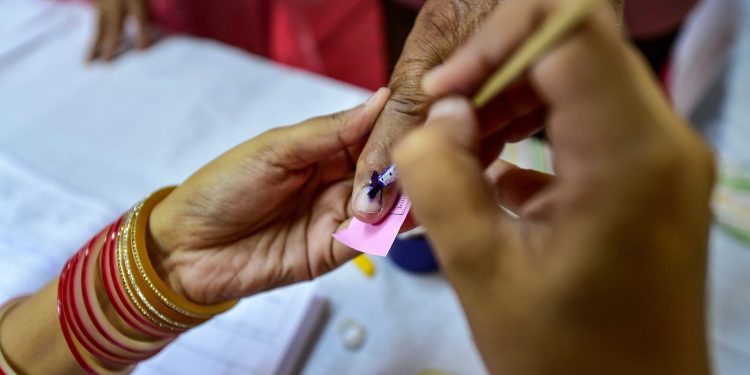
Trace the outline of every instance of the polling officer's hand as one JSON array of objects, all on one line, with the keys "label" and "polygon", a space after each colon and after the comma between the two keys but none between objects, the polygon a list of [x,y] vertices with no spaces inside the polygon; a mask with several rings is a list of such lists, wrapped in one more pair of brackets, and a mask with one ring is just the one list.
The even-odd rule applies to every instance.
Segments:
[{"label": "polling officer's hand", "polygon": [[[710,195],[714,177],[711,152],[685,121],[675,114],[642,58],[621,37],[610,10],[601,8],[574,33],[537,61],[525,78],[545,109],[535,125],[546,128],[553,154],[554,177],[496,161],[486,172],[479,156],[495,146],[481,141],[484,130],[466,98],[452,96],[432,106],[426,126],[408,135],[393,152],[403,188],[412,201],[414,216],[426,229],[443,270],[459,296],[480,351],[491,373],[528,374],[582,374],[587,373],[688,374],[709,372],[705,326],[705,281]],[[555,7],[566,5],[562,0],[530,0],[515,2],[494,13],[479,32],[447,62],[424,78],[424,91],[435,97],[460,92],[468,96],[492,73]]]},{"label": "polling officer's hand", "polygon": [[89,61],[100,59],[106,61],[111,61],[116,57],[122,41],[126,21],[132,18],[135,22],[137,34],[135,44],[137,49],[146,49],[152,42],[149,30],[149,12],[147,0],[96,0],[95,5],[98,12],[96,30],[90,49],[88,57]]}]

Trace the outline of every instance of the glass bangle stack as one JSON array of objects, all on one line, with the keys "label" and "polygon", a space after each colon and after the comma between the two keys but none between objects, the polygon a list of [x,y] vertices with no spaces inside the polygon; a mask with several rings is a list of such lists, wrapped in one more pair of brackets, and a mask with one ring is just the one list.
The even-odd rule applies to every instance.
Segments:
[{"label": "glass bangle stack", "polygon": [[[80,366],[90,374],[122,374],[130,372],[135,364],[156,354],[180,334],[231,308],[237,301],[231,301],[214,305],[202,305],[194,303],[170,289],[157,273],[149,255],[146,237],[148,218],[154,206],[166,197],[175,187],[169,187],[156,192],[139,203],[93,238],[66,263],[61,274],[58,287],[58,312],[61,329],[71,352]],[[104,307],[109,307],[114,313],[107,314]]]}]

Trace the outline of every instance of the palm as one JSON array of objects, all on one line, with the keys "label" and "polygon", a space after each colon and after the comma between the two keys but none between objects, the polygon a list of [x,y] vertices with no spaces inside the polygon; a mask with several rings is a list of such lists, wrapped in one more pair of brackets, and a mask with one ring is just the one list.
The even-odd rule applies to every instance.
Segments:
[{"label": "palm", "polygon": [[343,227],[350,215],[346,211],[352,185],[351,180],[346,178],[352,169],[341,155],[331,158],[299,170],[284,170],[264,163],[253,167],[257,172],[241,176],[242,181],[234,181],[230,186],[254,186],[252,195],[248,189],[226,189],[218,193],[214,192],[212,201],[200,205],[221,208],[220,210],[202,209],[195,210],[197,214],[183,229],[187,240],[182,247],[179,266],[184,268],[180,282],[187,295],[199,300],[210,301],[212,296],[230,299],[301,280],[306,280],[330,270],[351,257],[352,253],[333,241],[332,234]]},{"label": "palm", "polygon": [[362,107],[331,117],[314,119],[296,126],[273,131],[245,143],[223,155],[194,174],[155,209],[151,216],[155,223],[151,228],[159,249],[165,276],[171,284],[197,303],[216,303],[303,280],[308,280],[334,268],[355,255],[354,251],[333,240],[332,234],[348,225],[351,214],[349,202],[356,159],[365,141],[365,137],[387,97],[381,94],[376,107]]}]

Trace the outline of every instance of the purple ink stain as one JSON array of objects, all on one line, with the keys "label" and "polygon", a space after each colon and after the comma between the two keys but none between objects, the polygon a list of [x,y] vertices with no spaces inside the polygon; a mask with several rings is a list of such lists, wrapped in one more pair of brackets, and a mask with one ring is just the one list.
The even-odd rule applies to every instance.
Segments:
[{"label": "purple ink stain", "polygon": [[377,171],[373,171],[373,173],[371,177],[369,185],[370,187],[370,191],[368,192],[368,196],[371,200],[375,198],[378,194],[384,188],[384,184],[379,180],[379,174]]}]

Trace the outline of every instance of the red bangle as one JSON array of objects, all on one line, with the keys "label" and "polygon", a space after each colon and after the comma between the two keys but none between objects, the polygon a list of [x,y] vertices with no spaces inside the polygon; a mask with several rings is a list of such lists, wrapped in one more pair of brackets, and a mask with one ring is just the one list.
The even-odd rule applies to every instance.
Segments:
[{"label": "red bangle", "polygon": [[163,332],[142,317],[130,300],[126,296],[117,274],[115,250],[118,231],[125,217],[121,217],[116,226],[113,227],[108,239],[110,241],[109,246],[105,249],[105,253],[101,260],[101,270],[107,295],[121,318],[133,328],[146,335],[161,338],[173,338],[174,334]]},{"label": "red bangle", "polygon": [[[89,263],[95,263],[90,261],[90,259],[95,259],[96,256],[92,257],[90,252],[84,255],[81,283],[82,289],[82,295],[84,306],[89,318],[98,332],[107,340],[121,349],[131,354],[133,359],[140,359],[137,357],[145,352],[142,351],[134,350],[128,347],[119,340],[113,337],[102,325],[97,315],[102,316],[101,308],[96,309],[96,307],[91,302],[89,296],[89,285],[91,284],[89,281],[89,274],[92,272],[89,268]],[[111,224],[108,228],[109,228],[105,241],[99,254],[101,257],[105,252],[104,250],[109,242],[109,232],[115,224]]]},{"label": "red bangle", "polygon": [[[134,340],[117,331],[115,327],[108,321],[102,310],[95,292],[91,290],[95,281],[95,271],[93,268],[97,263],[97,256],[101,256],[102,252],[89,248],[83,255],[82,262],[81,277],[78,279],[80,283],[82,300],[89,319],[100,335],[109,343],[114,344],[116,348],[113,348],[112,353],[125,360],[129,363],[148,358],[154,355],[166,345],[166,341],[159,342],[139,341]],[[130,341],[130,345],[125,343]]]},{"label": "red bangle", "polygon": [[171,326],[155,314],[150,314],[149,311],[154,312],[153,306],[146,303],[142,296],[142,292],[135,283],[136,276],[133,272],[131,265],[129,252],[130,248],[129,244],[131,239],[130,234],[130,228],[134,219],[134,209],[131,209],[128,213],[126,218],[120,228],[115,246],[114,252],[112,253],[117,275],[116,279],[116,285],[126,293],[126,302],[138,311],[138,316],[147,319],[151,327],[155,327],[159,331],[172,336],[176,336],[184,330]]},{"label": "red bangle", "polygon": [[97,237],[95,237],[74,256],[72,267],[66,281],[64,306],[67,307],[67,315],[69,326],[80,344],[90,353],[99,359],[108,364],[115,366],[126,366],[131,363],[120,358],[95,339],[86,328],[80,314],[77,300],[76,302],[75,282],[80,279],[81,259],[84,254],[90,251],[90,247]]},{"label": "red bangle", "polygon": [[64,285],[67,280],[72,258],[68,260],[63,268],[58,285],[58,291],[57,306],[60,325],[65,340],[69,348],[77,363],[89,374],[95,374],[94,371],[83,358],[74,341],[68,328],[63,298],[64,292]]},{"label": "red bangle", "polygon": [[[137,249],[130,247],[129,236],[136,236],[133,221],[143,205],[139,204],[91,239],[64,264],[58,283],[57,310],[62,333],[71,353],[82,369],[91,374],[124,374],[131,370],[136,362],[149,358],[158,353],[181,332],[191,327],[189,318],[175,318],[167,312],[148,304],[159,302],[150,294],[142,295],[143,281],[132,274],[129,262],[138,261],[131,252]],[[118,329],[117,323],[105,314],[103,302],[109,302],[122,323],[145,335],[145,338],[135,338]],[[101,277],[103,293],[97,283],[97,277]],[[171,301],[160,301],[172,309]],[[158,298],[164,298],[155,291]],[[175,329],[184,325],[185,329]]]},{"label": "red bangle", "polygon": [[[58,310],[62,333],[70,351],[81,368],[82,368],[89,374],[96,375],[100,374],[125,375],[132,371],[132,366],[126,368],[121,370],[113,370],[97,364],[93,361],[89,362],[81,351],[82,350],[81,345],[71,333],[66,321],[66,316],[65,309],[62,309],[60,298],[58,296]],[[57,292],[60,292],[59,287]]]},{"label": "red bangle", "polygon": [[110,226],[107,234],[100,259],[100,270],[103,283],[107,296],[113,307],[119,316],[130,326],[134,329],[144,334],[149,335],[150,333],[145,331],[140,325],[131,320],[131,314],[126,311],[127,307],[123,303],[120,297],[124,297],[116,295],[111,277],[108,260],[111,246],[114,241],[117,231],[122,221],[122,217],[120,217],[114,224]]}]

